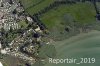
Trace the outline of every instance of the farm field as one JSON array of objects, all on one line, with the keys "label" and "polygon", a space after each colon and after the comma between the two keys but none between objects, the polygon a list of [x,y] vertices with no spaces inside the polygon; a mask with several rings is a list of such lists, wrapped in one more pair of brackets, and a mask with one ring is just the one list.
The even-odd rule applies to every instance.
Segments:
[{"label": "farm field", "polygon": [[76,36],[70,38],[66,40],[61,41],[53,43],[55,45],[57,52],[57,57],[55,58],[59,59],[57,58],[62,59],[71,58],[75,58],[79,60],[81,58],[95,58],[96,62],[92,64],[91,63],[87,63],[79,64],[80,65],[76,64],[66,64],[68,63],[60,64],[56,64],[48,63],[44,66],[99,66],[100,65],[99,61],[100,63],[100,51],[99,53],[100,47],[100,39],[99,41],[100,37],[100,31],[90,31],[92,32],[80,34]]},{"label": "farm field", "polygon": [[35,13],[36,13],[41,10],[45,8],[47,6],[55,1],[56,0],[20,0],[24,7],[27,12],[32,15]]},{"label": "farm field", "polygon": [[79,3],[71,5],[62,5],[54,9],[52,9],[40,17],[41,20],[49,29],[57,25],[59,25],[63,22],[67,23],[69,21],[67,20],[72,20],[73,18],[73,22],[74,21],[81,24],[88,24],[92,23],[96,21],[95,19],[95,15],[96,15],[94,7],[92,3],[88,2],[84,3]]},{"label": "farm field", "polygon": [[[56,8],[51,9],[45,13],[41,16],[39,17],[42,22],[46,25],[48,29],[50,29],[54,27],[57,27],[58,24],[60,26],[62,22],[66,23],[71,20],[72,22],[76,22],[83,25],[84,24],[89,24],[95,22],[96,22],[95,16],[96,14],[93,4],[91,2],[87,2],[83,3],[79,2],[80,3],[73,4],[69,5],[71,4],[60,5],[59,7],[54,7]],[[39,11],[44,9],[46,7],[53,3],[55,0],[29,0],[31,1],[25,0],[20,0],[22,3],[26,11],[27,12],[31,15],[32,15],[39,12]]]}]

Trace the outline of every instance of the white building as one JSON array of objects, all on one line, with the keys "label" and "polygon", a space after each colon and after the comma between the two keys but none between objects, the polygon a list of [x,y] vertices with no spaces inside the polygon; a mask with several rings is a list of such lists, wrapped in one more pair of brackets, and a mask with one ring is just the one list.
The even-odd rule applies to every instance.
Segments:
[{"label": "white building", "polygon": [[2,49],[1,52],[1,54],[7,54],[7,51],[4,49]]},{"label": "white building", "polygon": [[27,17],[27,19],[29,22],[33,22],[33,19],[31,17]]}]

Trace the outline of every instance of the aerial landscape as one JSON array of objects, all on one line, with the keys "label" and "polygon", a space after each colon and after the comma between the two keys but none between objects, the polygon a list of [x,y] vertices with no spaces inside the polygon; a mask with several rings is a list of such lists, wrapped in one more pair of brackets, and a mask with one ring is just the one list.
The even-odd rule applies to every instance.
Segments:
[{"label": "aerial landscape", "polygon": [[0,0],[0,66],[100,66],[100,0]]}]

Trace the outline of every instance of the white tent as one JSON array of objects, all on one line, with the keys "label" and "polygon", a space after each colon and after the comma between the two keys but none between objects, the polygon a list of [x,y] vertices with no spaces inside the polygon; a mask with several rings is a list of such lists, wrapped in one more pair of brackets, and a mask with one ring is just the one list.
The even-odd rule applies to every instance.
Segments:
[{"label": "white tent", "polygon": [[4,66],[3,65],[0,61],[0,66]]}]

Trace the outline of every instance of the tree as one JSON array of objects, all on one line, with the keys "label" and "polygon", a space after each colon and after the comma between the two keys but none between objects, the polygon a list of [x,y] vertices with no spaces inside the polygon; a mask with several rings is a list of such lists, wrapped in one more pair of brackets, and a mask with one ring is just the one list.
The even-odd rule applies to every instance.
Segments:
[{"label": "tree", "polygon": [[13,28],[11,26],[9,31],[12,32],[13,30]]},{"label": "tree", "polygon": [[0,30],[1,35],[5,34],[5,32],[4,28],[1,28],[1,32]]}]

